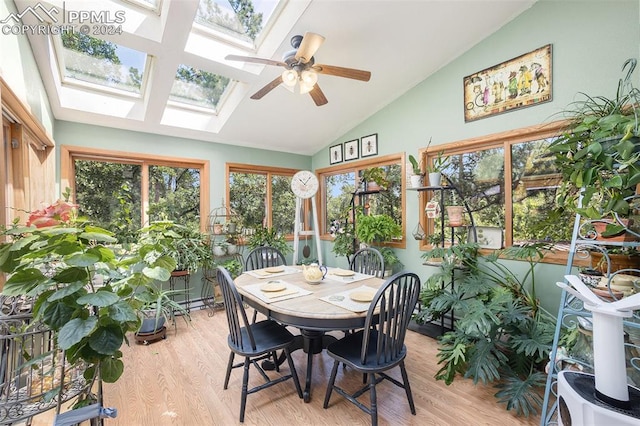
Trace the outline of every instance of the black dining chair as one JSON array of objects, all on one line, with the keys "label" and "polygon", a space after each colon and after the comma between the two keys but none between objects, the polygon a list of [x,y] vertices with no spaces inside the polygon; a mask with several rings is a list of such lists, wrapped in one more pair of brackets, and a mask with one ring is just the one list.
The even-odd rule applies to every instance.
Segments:
[{"label": "black dining chair", "polygon": [[[247,396],[258,391],[292,378],[299,397],[303,396],[295,367],[292,360],[289,348],[295,337],[281,324],[269,319],[249,324],[242,300],[228,271],[222,267],[217,268],[217,279],[222,291],[229,329],[228,344],[231,351],[229,357],[223,389],[227,389],[232,369],[243,366],[244,368],[242,388],[241,392],[240,423],[244,422],[246,403]],[[268,376],[258,361],[271,358],[274,362],[278,371],[275,355],[276,350],[283,350],[289,365],[290,373],[273,379]],[[249,370],[252,364],[264,379],[264,383],[248,389]],[[233,364],[235,354],[244,357],[244,362]]]},{"label": "black dining chair", "polygon": [[385,264],[384,259],[380,251],[371,247],[366,247],[355,252],[350,262],[350,270],[357,272],[374,276],[380,278],[384,278]]},{"label": "black dining chair", "polygon": [[249,271],[269,267],[287,265],[285,257],[278,249],[270,246],[261,246],[250,251],[245,260],[245,271]]},{"label": "black dining chair", "polygon": [[[248,271],[283,265],[286,266],[287,264],[285,257],[282,252],[276,248],[269,246],[261,246],[250,251],[245,260],[244,270]],[[253,312],[252,322],[255,322],[257,318],[257,310]]]},{"label": "black dining chair", "polygon": [[[401,272],[390,277],[379,289],[374,296],[366,315],[364,329],[330,344],[327,348],[327,353],[334,361],[324,401],[323,408],[327,409],[333,389],[372,417],[371,421],[374,426],[378,424],[376,385],[385,379],[405,390],[411,413],[416,414],[415,407],[404,362],[407,352],[404,342],[406,331],[420,293],[420,279],[415,273]],[[366,385],[352,394],[335,385],[336,375],[340,362],[366,376]],[[401,368],[402,382],[388,376],[385,372],[397,366]],[[370,408],[356,399],[368,391],[370,392]]]}]

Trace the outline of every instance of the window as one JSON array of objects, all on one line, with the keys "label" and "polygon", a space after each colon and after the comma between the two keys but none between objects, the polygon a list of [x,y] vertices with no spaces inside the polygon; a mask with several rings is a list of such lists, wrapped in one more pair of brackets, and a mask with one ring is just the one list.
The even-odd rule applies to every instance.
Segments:
[{"label": "window", "polygon": [[86,216],[96,224],[117,233],[123,241],[131,239],[137,229],[152,221],[163,220],[172,220],[204,231],[209,210],[208,162],[201,160],[182,159],[63,146],[62,151],[62,187],[72,187],[75,200],[79,205],[79,213]]},{"label": "window", "polygon": [[[421,153],[428,165],[438,152],[444,149],[444,155],[449,157],[449,163],[442,173],[447,185],[456,186],[458,191],[446,191],[445,205],[466,203],[472,214],[475,226],[496,228],[504,231],[504,246],[533,241],[543,241],[554,242],[559,250],[570,240],[573,220],[569,216],[559,217],[553,212],[556,188],[560,178],[554,166],[552,157],[546,153],[546,148],[561,129],[561,122],[545,126],[536,126],[456,143],[436,146]],[[421,214],[421,224],[431,234],[439,228],[437,220],[428,220]],[[426,197],[421,197],[420,208],[424,210],[427,200],[433,196],[429,191]],[[447,229],[446,241],[450,240],[450,229]],[[567,226],[557,226],[563,223]]]},{"label": "window", "polygon": [[277,168],[239,164],[227,164],[228,192],[229,205],[241,219],[243,228],[250,229],[260,227],[271,227],[283,234],[288,235],[293,234],[294,226],[295,197],[290,188],[292,176],[298,171],[294,169]]},{"label": "window", "polygon": [[[393,217],[403,228],[404,236],[404,172],[404,155],[400,154],[380,157],[372,160],[361,161],[317,170],[319,176],[321,200],[321,213],[320,217],[321,239],[331,239],[332,226],[350,215],[352,202],[358,206],[362,200],[362,206],[370,214],[387,214]],[[377,166],[383,168],[390,183],[388,190],[362,197],[353,197],[354,193],[361,180],[362,171]],[[405,247],[404,239],[390,244],[397,247]]]}]

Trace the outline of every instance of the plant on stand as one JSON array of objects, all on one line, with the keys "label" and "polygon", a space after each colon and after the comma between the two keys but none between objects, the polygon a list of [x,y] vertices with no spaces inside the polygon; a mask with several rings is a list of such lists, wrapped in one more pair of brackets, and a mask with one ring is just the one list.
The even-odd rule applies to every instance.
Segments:
[{"label": "plant on stand", "polygon": [[423,181],[426,174],[422,169],[421,165],[418,161],[414,156],[410,154],[408,158],[412,166],[413,175],[410,178],[412,188],[418,188],[423,186]]},{"label": "plant on stand", "polygon": [[632,83],[632,75],[637,63],[637,59],[629,59],[623,64],[622,71],[627,73],[618,82],[616,96],[612,98],[581,93],[584,99],[574,102],[562,115],[570,120],[567,128],[549,147],[556,165],[562,174],[562,179],[556,200],[559,208],[575,212],[585,218],[593,220],[604,219],[608,222],[603,236],[612,236],[625,231],[627,224],[622,220],[632,214],[634,209],[632,198],[640,181],[640,147],[638,105],[640,104],[640,92]]},{"label": "plant on stand", "polygon": [[[423,307],[417,318],[418,322],[438,318],[445,312],[454,311],[456,315],[455,328],[441,337],[439,341],[438,357],[441,367],[435,377],[450,385],[457,375],[485,383],[493,383],[498,390],[495,395],[499,402],[505,403],[508,410],[514,409],[518,414],[527,416],[535,414],[542,404],[540,393],[545,386],[546,376],[543,370],[551,350],[555,325],[555,317],[541,307],[537,294],[535,275],[547,246],[539,243],[511,247],[491,253],[478,262],[478,243],[464,243],[456,246],[434,249],[430,255],[444,258],[442,270],[428,279],[421,293],[421,303]],[[524,262],[529,266],[523,275],[516,274],[500,260],[502,258]],[[455,272],[455,288],[442,289],[441,281],[450,282]]]},{"label": "plant on stand", "polygon": [[397,268],[402,265],[392,248],[388,247],[382,247],[387,243],[392,242],[394,239],[402,237],[402,228],[391,216],[384,214],[374,214],[366,215],[362,213],[357,215],[356,224],[356,236],[359,242],[368,245],[377,246],[385,258],[385,268],[388,270],[393,267]]},{"label": "plant on stand", "polygon": [[362,180],[366,182],[366,186],[365,190],[370,191],[381,190],[385,190],[389,188],[391,184],[387,177],[386,171],[381,167],[377,166],[363,170],[362,175]]}]

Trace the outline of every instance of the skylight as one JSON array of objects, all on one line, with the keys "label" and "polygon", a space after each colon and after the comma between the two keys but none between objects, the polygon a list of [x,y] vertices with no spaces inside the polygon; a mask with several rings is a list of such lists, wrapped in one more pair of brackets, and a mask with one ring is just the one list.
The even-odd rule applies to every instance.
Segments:
[{"label": "skylight", "polygon": [[126,91],[137,94],[141,93],[147,59],[147,54],[110,42],[76,32],[65,32],[61,35],[62,41],[62,72],[65,83],[74,80]]},{"label": "skylight", "polygon": [[202,25],[211,30],[229,35],[241,41],[252,43],[260,34],[265,27],[280,0],[255,0],[252,2],[244,2],[236,0],[200,0],[198,10],[195,18],[195,22]]},{"label": "skylight", "polygon": [[185,65],[181,64],[178,68],[172,88],[169,96],[170,100],[200,107],[217,110],[219,101],[225,92],[231,81],[228,77],[211,73]]}]

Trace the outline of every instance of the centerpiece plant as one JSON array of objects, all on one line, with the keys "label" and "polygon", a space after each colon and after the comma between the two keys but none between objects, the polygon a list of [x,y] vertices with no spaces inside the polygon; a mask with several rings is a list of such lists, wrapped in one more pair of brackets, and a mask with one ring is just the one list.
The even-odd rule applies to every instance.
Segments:
[{"label": "centerpiece plant", "polygon": [[[142,241],[129,245],[118,244],[116,236],[108,230],[94,226],[87,220],[77,216],[77,206],[69,202],[68,190],[64,199],[31,214],[26,225],[20,225],[17,220],[2,232],[5,241],[0,246],[0,269],[9,276],[1,292],[6,296],[23,297],[32,302],[33,319],[44,324],[54,332],[57,349],[62,350],[71,366],[84,369],[84,377],[90,383],[100,380],[110,383],[117,381],[124,372],[121,347],[127,341],[127,332],[137,332],[142,322],[145,309],[151,304],[168,306],[175,311],[185,311],[180,305],[172,301],[167,292],[162,290],[160,283],[169,280],[172,271],[176,268],[176,261],[166,252],[175,248],[171,239],[161,241]],[[81,395],[76,408],[93,402],[90,394],[92,386],[88,386],[88,393]],[[54,395],[60,389],[53,389],[50,393]]]},{"label": "centerpiece plant", "polygon": [[[510,247],[479,258],[477,243],[464,243],[450,247],[433,249],[422,256],[427,259],[442,258],[441,269],[427,280],[420,295],[422,308],[415,318],[418,323],[438,318],[446,312],[453,311],[456,317],[454,330],[444,334],[439,340],[438,362],[441,366],[435,377],[450,385],[458,374],[475,382],[492,383],[497,389],[495,396],[500,403],[505,403],[508,410],[515,410],[518,415],[532,416],[542,406],[541,393],[545,386],[546,378],[543,368],[551,351],[556,318],[541,307],[536,294],[535,273],[547,247],[543,244],[538,243]],[[501,259],[524,261],[529,266],[522,276],[515,274]],[[443,288],[442,282],[451,282],[455,278],[454,287]]]}]

